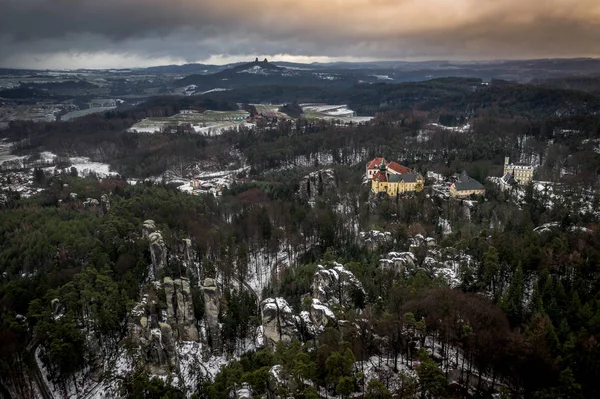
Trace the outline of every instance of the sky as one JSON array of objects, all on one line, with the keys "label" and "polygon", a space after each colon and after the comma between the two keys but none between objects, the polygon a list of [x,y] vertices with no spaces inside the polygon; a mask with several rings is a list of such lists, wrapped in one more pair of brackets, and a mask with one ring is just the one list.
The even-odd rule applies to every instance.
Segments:
[{"label": "sky", "polygon": [[0,67],[48,69],[105,68],[123,68],[196,62],[220,64],[252,60],[256,57],[301,62],[396,60],[481,60],[592,57],[600,57],[600,0],[254,0],[0,0]]}]

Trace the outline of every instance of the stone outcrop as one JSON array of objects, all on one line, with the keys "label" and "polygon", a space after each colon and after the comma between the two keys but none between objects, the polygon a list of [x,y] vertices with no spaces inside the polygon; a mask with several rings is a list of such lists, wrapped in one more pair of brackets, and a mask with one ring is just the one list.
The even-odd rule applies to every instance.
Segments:
[{"label": "stone outcrop", "polygon": [[313,298],[312,303],[310,309],[310,317],[317,332],[323,331],[325,327],[335,321],[335,315],[328,307],[323,304],[317,299]]},{"label": "stone outcrop", "polygon": [[109,197],[107,194],[103,194],[100,199],[100,203],[103,214],[107,214],[109,212],[110,208],[110,202]]},{"label": "stone outcrop", "polygon": [[329,307],[323,304],[317,299],[313,298],[308,311],[302,311],[300,315],[302,334],[308,333],[308,337],[304,334],[304,338],[311,338],[323,332],[327,326],[331,326],[336,324],[336,317]]},{"label": "stone outcrop", "polygon": [[298,195],[303,199],[310,201],[315,201],[317,197],[326,196],[337,195],[337,188],[335,180],[335,172],[331,169],[323,169],[311,173],[303,177],[301,181],[300,180]]},{"label": "stone outcrop", "polygon": [[149,238],[149,235],[157,231],[156,225],[154,221],[152,220],[147,220],[143,222],[142,229],[142,237],[145,238]]},{"label": "stone outcrop", "polygon": [[173,371],[178,370],[179,366],[176,350],[175,340],[172,327],[168,324],[160,320],[160,317],[156,301],[149,302],[148,295],[144,295],[142,301],[135,306],[131,313],[128,323],[128,338],[132,347],[137,348],[140,362],[148,373],[159,375],[165,375]]},{"label": "stone outcrop", "polygon": [[391,232],[388,232],[376,230],[371,230],[369,231],[363,231],[359,233],[360,243],[364,246],[371,249],[371,250],[375,250],[381,246],[389,243],[394,241]]},{"label": "stone outcrop", "polygon": [[382,269],[387,270],[392,270],[399,274],[403,274],[407,270],[414,270],[416,263],[416,259],[415,255],[411,252],[389,252],[386,257],[379,260],[379,264]]},{"label": "stone outcrop", "polygon": [[220,294],[218,288],[214,279],[208,278],[205,280],[202,288],[204,297],[204,304],[205,316],[207,327],[207,336],[209,343],[215,351],[219,351],[221,347],[220,327],[218,317],[220,310]]},{"label": "stone outcrop", "polygon": [[152,262],[153,275],[151,278],[157,277],[160,271],[166,266],[167,262],[167,252],[165,244],[161,232],[156,231],[148,235],[151,256]]},{"label": "stone outcrop", "polygon": [[166,298],[167,312],[167,323],[173,327],[173,335],[176,340],[181,341],[198,341],[199,337],[197,326],[197,322],[194,313],[194,306],[190,287],[189,280],[184,278],[172,280],[170,277],[164,277],[163,284]]},{"label": "stone outcrop", "polygon": [[[137,349],[139,359],[147,372],[158,375],[164,375],[178,370],[179,366],[176,343],[184,341],[199,341],[199,334],[194,313],[194,307],[188,279],[173,279],[166,277],[162,285],[157,282],[147,287],[146,292],[141,301],[133,309],[128,321],[128,339],[132,347]],[[166,303],[162,304],[160,299],[163,289]]]},{"label": "stone outcrop", "polygon": [[53,315],[54,318],[57,319],[63,316],[65,312],[65,309],[58,298],[55,298],[51,300],[51,307]]},{"label": "stone outcrop", "polygon": [[191,239],[183,239],[181,246],[181,261],[186,270],[187,275],[194,281],[198,281],[199,277],[199,271],[198,266],[195,262],[196,255],[193,247]]},{"label": "stone outcrop", "polygon": [[165,323],[160,323],[158,328],[151,329],[150,334],[149,341],[145,352],[146,368],[149,373],[159,375],[164,375],[168,373],[172,370],[178,370],[178,361],[175,346],[175,341],[173,337],[171,325]]},{"label": "stone outcrop", "polygon": [[318,299],[321,303],[328,304],[332,304],[336,303],[343,307],[353,306],[357,295],[365,295],[362,285],[356,277],[341,264],[334,262],[332,268],[326,268],[320,265],[314,276],[313,285],[313,298]]},{"label": "stone outcrop", "polygon": [[87,198],[83,203],[84,209],[92,211],[99,211],[100,209],[100,202],[96,199],[91,198]]},{"label": "stone outcrop", "polygon": [[295,316],[284,298],[266,298],[261,304],[261,312],[265,343],[267,347],[273,348],[276,343],[280,341],[287,344],[291,342],[293,338],[299,335],[298,330],[299,318]]}]

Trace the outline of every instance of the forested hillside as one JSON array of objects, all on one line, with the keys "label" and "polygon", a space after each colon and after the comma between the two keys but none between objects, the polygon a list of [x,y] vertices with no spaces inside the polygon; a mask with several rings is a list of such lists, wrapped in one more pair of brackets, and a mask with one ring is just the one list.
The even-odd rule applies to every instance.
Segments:
[{"label": "forested hillside", "polygon": [[[138,106],[84,117],[68,122],[12,122],[0,135],[11,147],[11,161],[3,163],[2,183],[9,188],[0,195],[0,397],[13,398],[232,398],[292,397],[303,398],[490,398],[594,398],[600,395],[596,382],[600,377],[600,191],[600,99],[593,93],[495,81],[487,85],[476,79],[450,78],[396,85],[360,84],[347,91],[321,89],[322,101],[346,104],[375,118],[361,123],[305,117],[301,95],[312,96],[312,88],[253,88],[256,101],[238,99],[245,91],[227,91],[204,97],[160,97]],[[259,100],[284,99],[296,117],[253,116],[217,136],[182,130],[150,134],[127,131],[140,118],[173,116],[183,110],[198,112],[260,109]],[[393,197],[375,195],[364,172],[367,161],[384,156],[424,175],[425,190]],[[447,193],[453,174],[464,171],[485,185],[485,197],[451,198]],[[505,157],[536,167],[532,184],[509,187],[501,182]],[[73,165],[80,156],[109,164],[113,175],[81,174]],[[14,179],[21,179],[32,191],[12,190]]]}]

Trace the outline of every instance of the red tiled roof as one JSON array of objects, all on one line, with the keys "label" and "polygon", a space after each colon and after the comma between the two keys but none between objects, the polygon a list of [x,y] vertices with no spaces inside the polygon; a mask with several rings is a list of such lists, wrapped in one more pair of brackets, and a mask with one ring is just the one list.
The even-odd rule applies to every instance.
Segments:
[{"label": "red tiled roof", "polygon": [[385,159],[381,157],[379,157],[374,159],[367,164],[367,169],[378,169],[382,161],[382,159],[387,166],[387,161],[385,161]]},{"label": "red tiled roof", "polygon": [[374,174],[372,179],[375,180],[379,179],[377,180],[380,182],[387,182],[387,179],[386,174],[379,172],[378,172]]},{"label": "red tiled roof", "polygon": [[405,174],[413,172],[412,170],[404,166],[399,164],[394,161],[392,161],[387,165],[388,169],[390,169],[398,174]]}]

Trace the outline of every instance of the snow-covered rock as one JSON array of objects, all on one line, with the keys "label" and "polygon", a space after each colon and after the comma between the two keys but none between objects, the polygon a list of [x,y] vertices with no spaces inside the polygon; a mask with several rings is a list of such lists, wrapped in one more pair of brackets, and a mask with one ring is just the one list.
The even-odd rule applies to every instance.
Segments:
[{"label": "snow-covered rock", "polygon": [[369,231],[363,231],[359,233],[359,237],[362,244],[369,247],[374,250],[380,245],[394,241],[391,232],[388,232],[376,230],[371,230]]},{"label": "snow-covered rock", "polygon": [[398,273],[404,273],[404,269],[412,269],[415,267],[416,261],[415,255],[411,252],[390,252],[383,258],[379,260],[379,264],[382,269],[388,269],[393,270]]},{"label": "snow-covered rock", "polygon": [[319,265],[317,271],[314,276],[312,287],[313,291],[313,297],[325,305],[338,304],[343,307],[349,306],[353,306],[357,293],[364,295],[365,293],[361,283],[354,275],[341,264],[334,262],[333,267],[329,268]]},{"label": "snow-covered rock", "polygon": [[84,209],[88,209],[93,210],[97,209],[100,205],[100,202],[96,199],[91,198],[87,198],[86,201],[83,202]]},{"label": "snow-covered rock", "polygon": [[447,219],[442,219],[444,218],[439,217],[438,222],[438,226],[441,230],[443,235],[447,235],[452,233],[452,229],[450,223]]},{"label": "snow-covered rock", "polygon": [[262,324],[264,333],[265,343],[267,347],[273,347],[276,343],[280,341],[287,344],[291,342],[293,338],[298,336],[298,317],[293,314],[292,310],[284,298],[268,298],[261,302],[261,306]]},{"label": "snow-covered rock", "polygon": [[560,225],[560,223],[558,222],[549,222],[551,223],[546,223],[537,227],[533,229],[533,232],[540,234],[548,232],[550,232],[557,229]]},{"label": "snow-covered rock", "polygon": [[310,318],[311,322],[314,327],[314,333],[322,332],[327,325],[336,320],[334,313],[327,306],[323,304],[317,299],[313,297],[312,302],[310,309]]},{"label": "snow-covered rock", "polygon": [[152,220],[147,220],[143,222],[142,229],[142,234],[143,238],[149,238],[149,235],[157,230],[155,222]]}]

